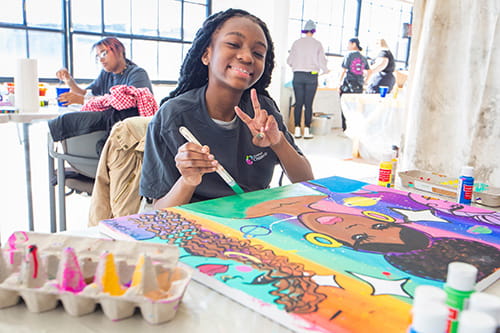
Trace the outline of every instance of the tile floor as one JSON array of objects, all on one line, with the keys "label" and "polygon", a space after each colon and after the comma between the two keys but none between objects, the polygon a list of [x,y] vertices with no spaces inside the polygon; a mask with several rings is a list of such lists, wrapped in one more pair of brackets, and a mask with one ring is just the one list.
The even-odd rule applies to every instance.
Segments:
[{"label": "tile floor", "polygon": [[[3,176],[0,183],[0,208],[3,213],[0,223],[0,240],[4,243],[9,235],[15,230],[28,230],[27,204],[23,147],[20,140],[21,126],[10,123],[0,125],[0,140],[4,143],[1,148]],[[298,144],[309,159],[312,165],[315,178],[321,178],[336,175],[371,182],[376,180],[378,166],[359,159],[351,160],[351,140],[344,135],[340,129],[333,129],[329,134],[308,140],[302,139],[297,139]],[[35,231],[46,232],[50,231],[48,187],[48,164],[46,143],[48,130],[45,122],[39,122],[30,126],[31,161]],[[86,228],[88,211],[90,200],[88,196],[72,194],[66,198],[67,218],[67,230],[81,230]],[[271,185],[276,187],[280,171],[278,169]],[[283,184],[289,183],[285,178]]]}]

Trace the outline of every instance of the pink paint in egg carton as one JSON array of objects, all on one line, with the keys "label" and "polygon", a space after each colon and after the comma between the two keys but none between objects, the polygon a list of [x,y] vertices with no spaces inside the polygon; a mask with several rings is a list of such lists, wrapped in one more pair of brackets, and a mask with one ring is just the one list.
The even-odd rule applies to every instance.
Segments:
[{"label": "pink paint in egg carton", "polygon": [[136,307],[140,308],[143,318],[150,323],[159,324],[171,320],[175,315],[192,275],[191,270],[177,265],[179,253],[177,247],[171,245],[133,242],[30,232],[15,232],[10,237],[0,256],[0,309],[16,305],[22,296],[29,312],[42,312],[54,309],[60,299],[66,312],[74,316],[81,316],[95,311],[98,302],[104,313],[110,320],[118,320],[133,316]]}]

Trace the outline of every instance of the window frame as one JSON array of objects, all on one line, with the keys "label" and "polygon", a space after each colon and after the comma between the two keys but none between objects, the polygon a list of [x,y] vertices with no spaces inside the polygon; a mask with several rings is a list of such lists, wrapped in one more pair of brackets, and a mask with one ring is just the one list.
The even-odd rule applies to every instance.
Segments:
[{"label": "window frame", "polygon": [[[88,31],[77,29],[73,29],[72,25],[71,6],[73,0],[61,0],[61,5],[63,9],[62,18],[62,28],[60,29],[31,26],[27,25],[27,19],[26,0],[22,0],[22,23],[10,23],[0,22],[0,28],[22,30],[26,36],[26,57],[30,58],[29,41],[29,31],[37,31],[57,33],[62,34],[63,45],[61,50],[63,53],[62,59],[64,67],[68,68],[69,72],[73,75],[74,71],[74,56],[73,51],[74,43],[73,39],[76,35],[96,37],[100,39],[108,37],[115,37],[130,40],[132,45],[133,40],[139,40],[182,44],[182,47],[190,47],[193,41],[184,39],[185,21],[185,15],[184,8],[186,3],[193,4],[206,7],[205,14],[206,18],[212,14],[212,0],[205,0],[205,5],[201,1],[181,0],[175,0],[180,2],[181,6],[181,15],[180,38],[164,37],[159,36],[159,31],[157,36],[128,33],[118,33],[105,31],[105,0],[100,0],[101,10],[100,31]],[[55,83],[59,82],[54,73],[54,77],[39,77],[40,82]],[[176,84],[178,80],[151,80],[153,84]],[[89,83],[94,80],[75,77],[76,83]],[[14,77],[0,76],[0,82],[11,82]],[[133,49],[127,49],[127,54],[132,54]],[[157,21],[161,13],[157,13]],[[181,52],[184,56],[187,52]],[[156,55],[156,61],[159,61]],[[129,23],[132,24],[131,18]],[[162,0],[156,0],[157,2]]]}]

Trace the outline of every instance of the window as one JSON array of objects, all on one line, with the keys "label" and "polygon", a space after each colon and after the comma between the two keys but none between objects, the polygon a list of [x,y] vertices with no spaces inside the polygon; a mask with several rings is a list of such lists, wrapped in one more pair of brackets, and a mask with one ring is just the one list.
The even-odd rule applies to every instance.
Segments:
[{"label": "window", "polygon": [[377,57],[378,50],[374,45],[375,41],[380,38],[385,39],[396,60],[403,66],[406,61],[409,40],[402,37],[403,27],[403,23],[410,23],[411,19],[412,5],[395,0],[377,1],[369,1],[365,0],[362,2],[359,39],[363,41],[366,46],[366,55],[371,58]]},{"label": "window", "polygon": [[384,38],[387,42],[401,68],[406,66],[409,44],[409,39],[403,38],[402,31],[403,23],[411,23],[412,5],[396,0],[387,0],[383,1],[371,0],[290,0],[289,37],[289,48],[292,43],[301,36],[301,29],[307,20],[312,19],[317,25],[315,37],[322,43],[329,60],[329,68],[338,62],[340,57],[344,55],[347,51],[346,47],[349,39],[357,36],[360,40],[365,55],[372,58],[376,57],[378,50],[373,46],[376,38]]},{"label": "window", "polygon": [[[181,63],[191,44],[197,30],[210,13],[209,0],[24,0],[26,5],[23,11],[23,0],[3,2],[0,12],[0,58],[4,61],[0,63],[0,81],[10,81],[14,75],[16,59],[29,57],[38,59],[39,78],[43,81],[56,81],[55,74],[60,67],[68,67],[75,78],[81,82],[89,82],[96,78],[101,69],[91,49],[93,44],[103,38],[111,36],[116,37],[125,45],[127,58],[144,68],[155,83],[172,83],[177,81]],[[66,49],[70,50],[66,55]]]},{"label": "window", "polygon": [[41,2],[37,0],[25,0],[27,10],[23,11],[23,1],[3,1],[0,13],[0,60],[0,75],[6,80],[11,81],[16,69],[15,62],[21,58],[38,58],[38,67],[39,77],[54,77],[55,73],[63,59],[64,49],[63,38],[64,34],[63,25],[63,9],[61,0],[48,0]]},{"label": "window", "polygon": [[332,0],[328,1],[320,0],[293,0],[290,2],[289,37],[290,47],[294,40],[300,38],[302,28],[309,19],[313,20],[317,26],[315,37],[322,43],[327,55],[342,55],[343,51],[348,40],[355,35],[355,29],[358,4],[358,0]]}]

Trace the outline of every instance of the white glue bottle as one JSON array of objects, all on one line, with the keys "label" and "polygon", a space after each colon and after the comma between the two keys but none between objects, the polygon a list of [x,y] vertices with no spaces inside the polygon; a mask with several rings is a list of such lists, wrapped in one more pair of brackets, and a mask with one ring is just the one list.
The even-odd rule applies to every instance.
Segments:
[{"label": "white glue bottle", "polygon": [[421,307],[425,307],[429,303],[434,303],[445,304],[447,296],[444,290],[436,286],[430,285],[420,285],[415,288],[413,303],[412,306],[412,312],[417,309]]},{"label": "white glue bottle", "polygon": [[446,331],[446,327],[448,316],[448,309],[445,304],[446,298],[446,294],[442,288],[430,285],[419,285],[415,289],[411,313],[412,323],[408,329],[408,333],[443,333]]},{"label": "white glue bottle", "polygon": [[496,320],[489,315],[485,313],[471,310],[464,310],[460,315],[459,320],[458,333],[495,333],[496,329]]},{"label": "white glue bottle", "polygon": [[[442,333],[446,332],[447,321],[448,315],[448,310],[446,306],[438,302],[426,302],[424,306],[420,306],[413,308],[412,319],[412,323],[409,329],[408,328],[408,333]],[[421,305],[424,305],[422,302]]]},{"label": "white glue bottle", "polygon": [[498,332],[500,329],[500,297],[495,295],[483,292],[476,292],[471,295],[469,299],[469,305],[468,309],[471,310],[485,313],[490,315],[494,319],[496,320],[497,330]]}]

